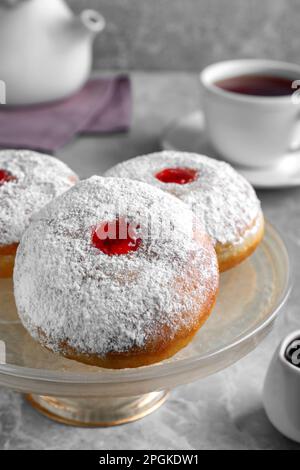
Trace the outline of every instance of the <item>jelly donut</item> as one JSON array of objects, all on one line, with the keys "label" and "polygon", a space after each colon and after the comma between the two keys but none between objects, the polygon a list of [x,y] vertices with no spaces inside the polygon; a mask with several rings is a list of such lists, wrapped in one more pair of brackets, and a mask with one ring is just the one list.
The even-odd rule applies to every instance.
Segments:
[{"label": "jelly donut", "polygon": [[170,151],[165,151],[134,158],[119,164],[107,171],[105,176],[122,177],[142,181],[155,186],[178,197],[190,207],[202,223],[215,244],[220,271],[225,271],[240,263],[253,252],[263,237],[264,229],[264,220],[259,201],[252,186],[228,164],[202,155]]},{"label": "jelly donut", "polygon": [[168,358],[187,345],[194,335],[210,314],[215,301],[219,278],[216,254],[210,239],[193,221],[194,215],[186,205],[176,198],[147,184],[119,178],[103,178],[95,176],[78,184],[44,208],[34,219],[22,238],[17,254],[14,275],[15,298],[19,315],[25,327],[34,338],[47,348],[64,356],[88,364],[108,368],[130,368],[151,364]]},{"label": "jelly donut", "polygon": [[26,150],[4,150],[0,152],[0,204],[1,208],[0,213],[0,278],[6,278],[12,276],[14,261],[17,248],[22,235],[30,222],[32,215],[56,197],[74,185],[78,178],[65,164],[53,157]]}]

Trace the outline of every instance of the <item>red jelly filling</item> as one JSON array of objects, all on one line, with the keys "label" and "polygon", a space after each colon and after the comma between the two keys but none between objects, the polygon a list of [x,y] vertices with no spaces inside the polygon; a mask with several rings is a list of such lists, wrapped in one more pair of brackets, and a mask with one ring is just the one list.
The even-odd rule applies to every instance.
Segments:
[{"label": "red jelly filling", "polygon": [[168,183],[185,184],[190,183],[196,180],[197,176],[197,171],[193,169],[187,168],[166,168],[155,175],[157,179],[161,181],[161,182]]},{"label": "red jelly filling", "polygon": [[126,254],[133,251],[137,251],[142,241],[137,234],[137,230],[140,226],[134,226],[126,221],[125,219],[116,219],[115,221],[109,222],[103,222],[93,229],[92,236],[92,244],[93,246],[109,256]]},{"label": "red jelly filling", "polygon": [[5,170],[1,169],[0,170],[0,186],[4,184],[9,182],[16,181],[16,177],[14,176],[9,172]]}]

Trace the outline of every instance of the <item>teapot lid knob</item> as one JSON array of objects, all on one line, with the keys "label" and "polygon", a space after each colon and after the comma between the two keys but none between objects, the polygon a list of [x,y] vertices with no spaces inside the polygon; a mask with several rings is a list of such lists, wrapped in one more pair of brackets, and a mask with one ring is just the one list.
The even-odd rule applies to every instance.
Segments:
[{"label": "teapot lid knob", "polygon": [[98,11],[90,9],[87,9],[82,12],[80,16],[82,22],[90,31],[94,33],[98,33],[104,29],[106,23],[104,18]]}]

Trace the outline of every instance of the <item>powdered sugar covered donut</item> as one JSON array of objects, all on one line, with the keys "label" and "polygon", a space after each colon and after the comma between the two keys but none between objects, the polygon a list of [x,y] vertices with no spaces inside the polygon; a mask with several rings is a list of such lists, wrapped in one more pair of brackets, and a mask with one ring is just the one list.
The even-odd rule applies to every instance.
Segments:
[{"label": "powdered sugar covered donut", "polygon": [[146,184],[125,179],[93,177],[80,183],[44,208],[33,221],[22,239],[17,255],[14,276],[16,303],[21,320],[32,336],[51,350],[80,361],[109,368],[135,367],[152,363],[171,356],[187,344],[208,316],[214,303],[218,284],[218,268],[214,249],[209,237],[198,228],[195,233],[192,213],[188,207],[176,198]]},{"label": "powdered sugar covered donut", "polygon": [[0,203],[1,207],[0,214],[0,277],[5,277],[10,275],[17,246],[23,233],[29,224],[33,214],[56,197],[73,186],[78,177],[66,165],[55,158],[47,155],[43,155],[29,150],[5,150],[0,152]]},{"label": "powdered sugar covered donut", "polygon": [[251,185],[227,163],[215,160],[203,155],[171,151],[165,151],[134,158],[119,164],[107,171],[105,175],[110,176],[129,178],[142,181],[155,186],[178,197],[189,206],[204,225],[208,233],[215,243],[221,271],[230,268],[249,256],[262,238],[264,223],[259,201]]}]

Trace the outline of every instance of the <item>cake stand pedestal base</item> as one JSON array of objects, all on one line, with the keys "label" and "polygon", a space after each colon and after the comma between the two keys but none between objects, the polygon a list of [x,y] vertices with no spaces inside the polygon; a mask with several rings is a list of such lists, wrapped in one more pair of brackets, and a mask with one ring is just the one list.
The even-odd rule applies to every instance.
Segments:
[{"label": "cake stand pedestal base", "polygon": [[164,391],[160,391],[132,397],[90,398],[64,398],[45,396],[30,394],[26,395],[27,401],[37,410],[48,417],[58,422],[74,426],[99,427],[105,427],[123,424],[140,419],[153,412],[157,409],[164,403],[168,396],[168,392]]}]

